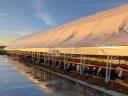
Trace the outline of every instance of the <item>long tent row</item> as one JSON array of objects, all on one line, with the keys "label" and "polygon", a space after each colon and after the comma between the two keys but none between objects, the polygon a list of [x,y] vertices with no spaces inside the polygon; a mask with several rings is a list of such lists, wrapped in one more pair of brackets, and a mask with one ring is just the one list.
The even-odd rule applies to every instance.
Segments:
[{"label": "long tent row", "polygon": [[123,81],[123,83],[128,83],[128,48],[127,43],[128,45],[128,11],[128,4],[127,4],[113,8],[85,17],[82,18],[56,27],[36,34],[33,34],[22,39],[20,39],[16,41],[9,45],[6,49],[9,55],[15,58],[22,60],[28,61],[29,63],[32,62],[43,67],[45,65],[53,66],[59,68],[64,70],[62,71],[75,72],[80,73],[80,75],[87,74],[103,78],[105,78],[105,82],[108,82],[115,79],[119,79]]},{"label": "long tent row", "polygon": [[96,13],[90,16],[84,17],[77,20],[75,20],[66,24],[61,25],[45,31],[34,34],[31,35],[18,40],[9,45],[8,44],[8,48],[51,48],[51,47],[53,48],[58,47],[56,48],[78,47],[97,46],[119,45],[127,45],[128,43],[128,38],[127,40],[128,34],[128,13],[127,8],[128,10],[128,4],[126,4],[124,5],[110,9],[107,10],[102,12]]}]

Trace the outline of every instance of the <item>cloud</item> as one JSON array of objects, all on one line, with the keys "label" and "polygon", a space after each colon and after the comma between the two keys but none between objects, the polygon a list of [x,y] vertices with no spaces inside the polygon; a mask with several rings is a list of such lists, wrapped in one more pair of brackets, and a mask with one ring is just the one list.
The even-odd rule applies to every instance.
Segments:
[{"label": "cloud", "polygon": [[30,35],[35,32],[39,31],[38,29],[23,27],[15,27],[17,28],[12,28],[4,29],[2,30],[1,28],[0,32],[1,36],[0,34],[0,40],[2,36],[3,37],[5,38],[8,37],[15,39],[19,38]]},{"label": "cloud", "polygon": [[[0,37],[0,44],[8,45],[10,43],[20,38],[24,38],[22,37],[30,35],[33,33],[35,33],[33,32],[38,30],[36,29],[29,28],[23,27],[19,28],[17,28],[7,29],[1,30],[0,33],[1,34]],[[21,31],[21,29],[22,29],[22,30]]]},{"label": "cloud", "polygon": [[9,14],[5,13],[0,13],[0,17],[7,16]]},{"label": "cloud", "polygon": [[51,17],[45,12],[42,12],[38,14],[38,17],[43,20],[46,24],[52,26],[56,25],[53,21]]},{"label": "cloud", "polygon": [[53,20],[53,19],[48,12],[46,12],[45,8],[42,6],[48,5],[46,1],[47,0],[36,0],[33,7],[34,7],[37,13],[35,14],[37,15],[39,19],[43,20],[43,23],[44,21],[47,25],[51,26],[55,26],[56,24]]}]

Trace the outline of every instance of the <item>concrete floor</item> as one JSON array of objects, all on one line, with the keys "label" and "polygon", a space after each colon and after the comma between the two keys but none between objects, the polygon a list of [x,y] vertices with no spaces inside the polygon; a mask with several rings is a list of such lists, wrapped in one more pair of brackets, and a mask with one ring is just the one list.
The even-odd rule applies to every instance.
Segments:
[{"label": "concrete floor", "polygon": [[44,92],[36,85],[31,81],[29,80],[18,71],[13,68],[13,64],[14,62],[10,60],[5,56],[0,56],[0,96],[48,96],[46,92]]},{"label": "concrete floor", "polygon": [[97,92],[97,91],[87,87],[79,84],[75,82],[68,80],[67,79],[56,76],[53,76],[57,79],[51,80],[47,80],[48,77],[51,76],[50,73],[44,72],[42,71],[45,76],[43,76],[46,80],[42,83],[45,84],[46,88],[42,88],[42,89],[36,84],[35,84],[30,80],[14,67],[15,66],[15,62],[7,58],[9,57],[5,56],[0,56],[0,96],[109,96],[107,95],[103,95],[101,92]]}]

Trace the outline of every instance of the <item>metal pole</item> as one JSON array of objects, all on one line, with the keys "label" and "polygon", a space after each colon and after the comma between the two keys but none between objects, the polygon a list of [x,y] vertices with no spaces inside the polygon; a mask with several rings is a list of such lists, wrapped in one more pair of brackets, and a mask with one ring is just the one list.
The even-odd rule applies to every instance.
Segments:
[{"label": "metal pole", "polygon": [[81,57],[80,66],[80,75],[84,74],[83,73],[83,62],[82,58],[83,60],[83,55],[81,53]]},{"label": "metal pole", "polygon": [[66,54],[64,52],[64,69],[66,72]]},{"label": "metal pole", "polygon": [[107,60],[106,71],[105,81],[107,84],[110,80],[111,74],[111,69],[112,57],[110,59],[110,56],[107,56]]},{"label": "metal pole", "polygon": [[44,55],[44,66],[46,63],[45,52]]}]

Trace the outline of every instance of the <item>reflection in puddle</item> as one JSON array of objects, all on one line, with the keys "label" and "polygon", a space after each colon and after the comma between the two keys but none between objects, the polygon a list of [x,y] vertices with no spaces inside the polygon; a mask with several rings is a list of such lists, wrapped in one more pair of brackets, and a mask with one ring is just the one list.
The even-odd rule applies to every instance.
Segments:
[{"label": "reflection in puddle", "polygon": [[[35,78],[40,79],[41,83],[47,87],[42,87],[42,89],[41,89],[34,83],[29,80],[22,74],[13,67],[18,63],[16,63],[5,56],[0,56],[0,66],[3,66],[1,67],[0,68],[0,81],[1,79],[0,86],[0,96],[109,96],[101,92],[99,92],[95,90],[85,86],[72,81],[56,75],[52,73],[45,70],[41,70],[32,68],[35,75],[34,76]],[[26,73],[29,74],[31,73]],[[30,67],[29,69],[31,69]]]},{"label": "reflection in puddle", "polygon": [[54,74],[54,73],[41,69],[33,69],[35,75],[37,75],[34,77],[38,77],[43,84],[45,84],[50,91],[52,95],[53,96],[110,96],[106,94],[93,89],[78,83],[65,78],[59,76]]}]

